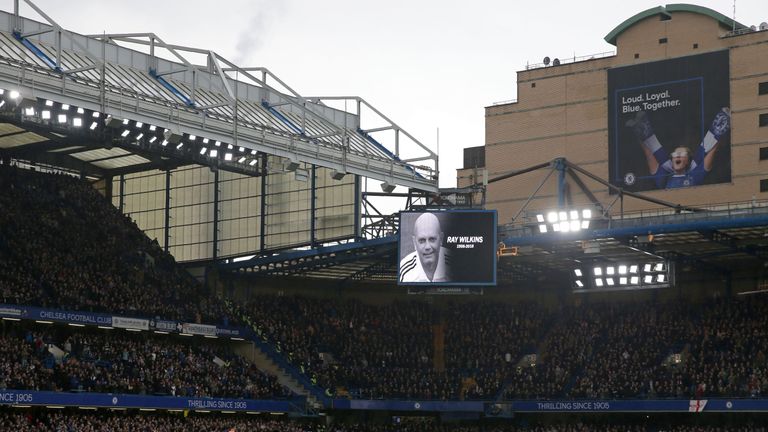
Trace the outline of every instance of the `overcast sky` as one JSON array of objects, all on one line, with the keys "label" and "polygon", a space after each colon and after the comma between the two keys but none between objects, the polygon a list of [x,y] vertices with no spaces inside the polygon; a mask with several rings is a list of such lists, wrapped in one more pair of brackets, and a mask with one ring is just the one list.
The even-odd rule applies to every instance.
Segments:
[{"label": "overcast sky", "polygon": [[[602,38],[617,25],[634,14],[663,3],[651,1],[540,1],[484,0],[464,1],[442,0],[397,0],[377,1],[355,0],[150,0],[36,0],[36,4],[63,27],[81,34],[102,33],[153,32],[169,43],[211,49],[242,66],[265,66],[302,95],[354,95],[363,97],[423,143],[436,150],[436,128],[440,129],[441,187],[455,187],[455,169],[462,165],[462,148],[484,144],[484,106],[517,98],[516,73],[528,64],[540,63],[545,56],[562,58],[595,54],[615,49]],[[746,26],[768,21],[766,0],[737,0],[735,18]],[[733,17],[733,0],[709,0],[696,3]],[[4,10],[12,10],[12,0],[2,0]],[[36,16],[26,7],[26,16]]]}]

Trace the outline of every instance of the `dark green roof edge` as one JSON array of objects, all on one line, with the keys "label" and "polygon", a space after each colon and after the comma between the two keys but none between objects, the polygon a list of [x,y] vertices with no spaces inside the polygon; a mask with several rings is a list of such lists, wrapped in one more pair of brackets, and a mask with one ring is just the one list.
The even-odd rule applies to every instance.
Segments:
[{"label": "dark green roof edge", "polygon": [[[661,14],[668,15],[674,12],[687,12],[696,13],[710,17],[716,20],[722,25],[729,28],[734,28],[734,20],[714,10],[701,6],[690,4],[670,4],[665,7],[659,6],[645,10],[629,18],[617,26],[603,38],[605,41],[616,46],[616,40],[620,34],[643,19]],[[740,29],[747,28],[742,24],[735,21],[735,29]]]}]

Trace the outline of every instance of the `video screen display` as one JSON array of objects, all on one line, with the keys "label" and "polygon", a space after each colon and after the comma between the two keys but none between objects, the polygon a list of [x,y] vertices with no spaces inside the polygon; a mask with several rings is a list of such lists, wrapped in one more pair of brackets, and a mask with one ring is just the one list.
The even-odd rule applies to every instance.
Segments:
[{"label": "video screen display", "polygon": [[466,210],[468,211],[444,211],[400,212],[399,262],[398,285],[432,285],[439,286],[462,285],[496,285],[496,240],[497,218],[496,211]]},{"label": "video screen display", "polygon": [[704,54],[608,69],[609,174],[611,183],[630,191],[642,191],[681,188],[727,182],[731,182],[731,169],[730,132],[731,128],[729,66],[729,55],[726,50]]}]

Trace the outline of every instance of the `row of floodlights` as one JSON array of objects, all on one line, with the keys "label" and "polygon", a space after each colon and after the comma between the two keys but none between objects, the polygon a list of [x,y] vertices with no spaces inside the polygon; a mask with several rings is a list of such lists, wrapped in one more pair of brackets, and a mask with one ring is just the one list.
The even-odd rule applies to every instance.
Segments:
[{"label": "row of floodlights", "polygon": [[539,233],[558,232],[575,232],[589,228],[592,217],[592,213],[591,209],[575,210],[568,210],[550,211],[545,214],[541,213],[536,215],[536,219],[538,224]]},{"label": "row of floodlights", "polygon": [[[103,117],[103,125],[108,128],[120,131],[119,136],[124,139],[136,143],[144,140],[149,144],[158,144],[163,147],[174,146],[178,150],[182,150],[185,145],[194,146],[199,146],[198,155],[216,159],[220,157],[225,161],[255,166],[258,162],[256,150],[249,150],[241,146],[235,146],[195,135],[178,133],[168,129],[162,129],[162,134],[158,134],[158,127],[154,125],[146,125],[142,122],[118,118],[112,115],[102,116],[98,111],[90,111],[91,120],[88,129],[94,131],[101,125],[100,121]],[[22,109],[23,115],[31,118],[39,116],[42,120],[55,122],[60,125],[81,128],[86,123],[85,119],[88,115],[85,109],[49,100],[40,100],[39,107],[27,106]],[[300,168],[297,161],[290,159],[284,164],[284,171],[296,171],[296,179],[300,181],[306,181],[308,177],[308,171]],[[0,88],[0,96],[6,95],[10,99],[15,101],[20,97],[20,93],[15,90],[6,91]],[[345,177],[346,171],[333,169],[330,175],[334,180],[340,180]],[[381,189],[386,192],[392,192],[394,185],[384,182]],[[0,98],[0,108],[4,107],[6,100]]]},{"label": "row of floodlights", "polygon": [[589,277],[586,277],[586,271],[580,268],[574,269],[574,283],[576,288],[581,289],[586,287],[588,279],[596,288],[625,287],[637,287],[653,285],[663,285],[669,283],[668,266],[665,262],[656,262],[654,263],[634,264],[624,265],[626,264],[603,266],[595,266],[591,268]]}]

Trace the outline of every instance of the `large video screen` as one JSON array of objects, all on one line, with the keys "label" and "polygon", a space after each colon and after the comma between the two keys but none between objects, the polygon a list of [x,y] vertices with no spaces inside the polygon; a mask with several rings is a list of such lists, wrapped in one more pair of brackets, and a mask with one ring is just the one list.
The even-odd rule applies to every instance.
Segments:
[{"label": "large video screen", "polygon": [[399,264],[398,285],[428,285],[441,286],[460,285],[464,286],[477,285],[496,285],[496,238],[497,216],[496,211],[444,211],[400,212]]},{"label": "large video screen", "polygon": [[642,191],[679,188],[727,182],[731,181],[729,59],[728,50],[610,69],[608,76],[609,174],[611,183],[630,191]]}]

